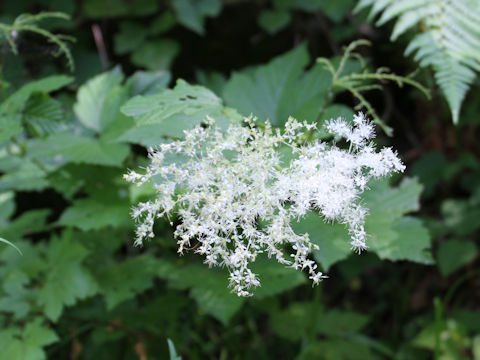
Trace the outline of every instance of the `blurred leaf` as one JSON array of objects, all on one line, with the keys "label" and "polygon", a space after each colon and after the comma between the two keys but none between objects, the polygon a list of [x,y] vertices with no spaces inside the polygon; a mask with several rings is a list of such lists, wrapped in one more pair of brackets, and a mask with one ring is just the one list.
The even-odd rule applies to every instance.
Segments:
[{"label": "blurred leaf", "polygon": [[14,244],[7,240],[2,238],[0,238],[0,243],[2,243],[7,244],[7,245],[12,247],[16,250],[17,250],[20,255],[22,255],[22,253],[20,249]]},{"label": "blurred leaf", "polygon": [[158,93],[166,89],[171,80],[171,74],[167,71],[152,72],[144,71],[136,71],[132,76],[127,79],[126,85],[130,90],[130,96],[132,97],[138,95],[150,95]]},{"label": "blurred leaf", "polygon": [[177,0],[171,3],[180,23],[186,27],[200,34],[204,34],[204,22],[206,17],[210,17],[218,15],[221,10],[222,4],[220,0]]},{"label": "blurred leaf", "polygon": [[290,12],[279,10],[265,10],[260,13],[258,20],[259,25],[270,34],[274,34],[281,30],[287,26],[291,20]]},{"label": "blurred leaf", "polygon": [[123,79],[123,75],[118,67],[111,71],[99,75],[90,80],[79,88],[77,95],[77,101],[74,106],[74,110],[76,115],[83,125],[98,132],[100,132],[113,122],[118,114],[120,106],[126,101],[127,89],[121,86]]},{"label": "blurred leaf", "polygon": [[28,160],[24,160],[20,166],[11,170],[0,178],[0,190],[3,191],[9,190],[26,191],[41,191],[49,186],[49,181],[45,178],[46,174],[45,171],[36,164]]},{"label": "blurred leaf", "polygon": [[31,157],[43,161],[52,160],[56,162],[60,165],[67,163],[80,163],[110,166],[121,166],[129,151],[128,147],[123,144],[109,143],[92,138],[66,133],[56,133],[43,140],[36,140],[29,143],[29,153]]},{"label": "blurred leaf", "polygon": [[160,35],[168,31],[173,27],[176,25],[176,19],[173,13],[169,11],[165,11],[154,20],[153,21],[150,25],[149,33],[152,35]]},{"label": "blurred leaf", "polygon": [[31,96],[28,101],[23,112],[23,118],[25,123],[26,123],[36,136],[43,137],[58,131],[63,125],[61,122],[64,118],[64,112],[60,102],[44,94],[35,94]]},{"label": "blurred leaf", "polygon": [[212,268],[211,269],[204,265],[194,264],[191,263],[183,267],[175,266],[171,263],[163,262],[162,266],[158,268],[158,275],[162,278],[166,279],[174,288],[183,289],[190,289],[190,296],[196,300],[200,309],[208,313],[226,325],[232,317],[241,307],[245,299],[231,293],[228,288],[228,273],[224,270]]},{"label": "blurred leaf", "polygon": [[115,33],[114,40],[114,44],[115,52],[120,55],[124,54],[129,53],[137,49],[144,41],[147,37],[149,31],[145,28],[146,27],[134,22],[121,22],[119,26],[119,31]]},{"label": "blurred leaf", "polygon": [[64,307],[74,305],[80,299],[84,299],[97,293],[98,287],[96,282],[90,272],[81,264],[88,254],[87,249],[74,239],[72,231],[64,231],[61,237],[53,237],[48,246],[46,255],[49,267],[46,276],[45,282],[39,291],[37,299],[39,305],[43,306],[46,317],[53,321],[57,321],[61,314]]},{"label": "blurred leaf", "polygon": [[418,177],[420,181],[425,187],[424,196],[429,197],[433,195],[436,186],[438,182],[442,180],[444,176],[444,172],[448,162],[443,154],[439,152],[428,152],[423,155],[420,159],[415,162],[411,169],[412,174]]},{"label": "blurred leaf", "polygon": [[129,258],[121,262],[112,260],[107,263],[93,264],[95,268],[93,270],[96,279],[99,285],[99,292],[104,296],[107,306],[107,310],[111,310],[123,301],[133,298],[138,294],[142,293],[153,286],[153,280],[158,270],[158,264],[156,259],[150,254]]},{"label": "blurred leaf", "polygon": [[84,0],[82,3],[82,8],[83,12],[87,17],[94,18],[103,18],[125,16],[131,16],[148,15],[157,11],[158,7],[158,2],[154,0],[136,0],[133,2],[125,0],[110,0],[106,1],[102,0],[101,1],[95,0]]},{"label": "blurred leaf", "polygon": [[346,17],[353,8],[356,3],[356,0],[340,0],[336,1],[319,1],[321,11],[330,19],[335,22],[339,22]]},{"label": "blurred leaf", "polygon": [[5,359],[32,360],[46,360],[46,354],[42,348],[59,340],[54,331],[42,324],[41,318],[37,318],[32,321],[27,323],[23,329],[21,329],[14,327],[0,333],[0,347],[2,350],[2,355]]},{"label": "blurred leaf", "polygon": [[467,235],[473,233],[480,228],[480,224],[478,220],[480,216],[480,207],[476,204],[472,204],[470,201],[461,199],[447,199],[442,202],[441,211],[444,219],[444,223],[448,230],[458,235]]},{"label": "blurred leaf", "polygon": [[129,214],[129,203],[122,201],[110,202],[106,203],[92,198],[76,200],[75,203],[64,211],[62,215],[58,221],[58,225],[76,227],[84,231],[96,230],[108,227],[119,227],[123,225],[129,224],[130,219]]},{"label": "blurred leaf", "polygon": [[176,41],[169,39],[161,39],[159,40],[153,40],[145,42],[141,45],[132,53],[131,58],[132,63],[140,67],[143,67],[149,70],[169,70],[174,59],[178,54],[180,50],[180,46]]},{"label": "blurred leaf", "polygon": [[72,77],[61,75],[56,75],[33,81],[31,81],[23,86],[4,101],[0,106],[0,113],[1,115],[16,113],[20,112],[24,107],[29,97],[35,92],[39,92],[48,93],[59,89],[69,84],[73,81]]},{"label": "blurred leaf", "polygon": [[474,242],[466,240],[445,240],[440,245],[437,254],[437,260],[439,269],[444,276],[448,276],[463,266],[471,262],[477,255],[477,248]]},{"label": "blurred leaf", "polygon": [[301,272],[292,268],[290,268],[264,256],[259,256],[256,260],[254,264],[252,264],[252,271],[257,274],[262,284],[261,286],[254,289],[253,292],[256,298],[261,299],[268,296],[272,296],[294,288],[306,282],[306,276]]}]

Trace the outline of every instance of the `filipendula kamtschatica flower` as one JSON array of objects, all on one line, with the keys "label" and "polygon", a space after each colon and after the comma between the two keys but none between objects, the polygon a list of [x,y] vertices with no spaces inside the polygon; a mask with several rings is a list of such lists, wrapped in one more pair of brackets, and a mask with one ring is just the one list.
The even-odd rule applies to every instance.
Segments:
[{"label": "filipendula kamtschatica flower", "polygon": [[[352,249],[359,252],[367,248],[364,224],[368,210],[360,203],[360,194],[367,188],[368,180],[403,171],[405,167],[391,148],[384,148],[377,152],[371,139],[375,136],[373,124],[361,113],[355,115],[352,124],[341,118],[325,122],[326,130],[334,136],[344,138],[349,146],[348,150],[317,140],[305,141],[317,125],[289,118],[283,130],[272,128],[269,123],[258,127],[251,118],[245,119],[245,124],[233,124],[222,131],[210,117],[203,124],[185,132],[184,139],[160,145],[149,151],[150,165],[141,173],[130,171],[124,178],[138,185],[149,183],[157,190],[155,198],[136,206],[132,213],[138,223],[135,243],[140,246],[144,240],[154,236],[153,227],[155,218],[177,216],[180,223],[175,230],[179,253],[194,246],[196,252],[204,256],[207,265],[225,267],[229,270],[230,288],[240,296],[251,295],[252,288],[261,285],[258,277],[249,267],[261,252],[283,264],[307,271],[314,284],[318,284],[325,277],[310,258],[311,251],[318,247],[310,241],[308,234],[296,234],[290,225],[305,216],[309,211],[317,211],[325,221],[345,224],[350,236]],[[279,149],[285,147],[290,149],[292,159],[286,165]]]}]

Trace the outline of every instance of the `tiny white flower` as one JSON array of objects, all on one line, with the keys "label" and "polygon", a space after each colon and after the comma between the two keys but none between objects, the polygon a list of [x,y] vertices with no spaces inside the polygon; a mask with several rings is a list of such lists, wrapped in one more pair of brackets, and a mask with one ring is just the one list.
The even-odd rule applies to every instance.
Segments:
[{"label": "tiny white flower", "polygon": [[[267,122],[263,129],[255,126],[255,119],[245,118],[245,125],[233,124],[224,132],[215,126],[215,120],[209,117],[204,125],[185,131],[185,138],[149,150],[150,164],[142,175],[130,170],[123,178],[139,185],[150,182],[156,191],[155,199],[136,205],[131,214],[138,222],[135,244],[140,246],[144,239],[153,238],[154,218],[176,214],[181,220],[174,233],[177,240],[179,253],[194,246],[196,252],[205,256],[207,266],[225,266],[229,271],[230,288],[240,296],[250,296],[252,287],[260,286],[260,281],[249,267],[261,252],[292,268],[306,270],[314,286],[327,277],[317,270],[317,265],[309,256],[317,246],[311,242],[308,234],[296,234],[291,227],[292,221],[298,221],[310,211],[317,211],[328,222],[336,221],[346,225],[351,239],[352,250],[360,252],[367,248],[364,224],[368,211],[358,202],[370,179],[406,169],[392,149],[385,148],[378,152],[370,141],[375,135],[373,125],[360,113],[355,115],[352,126],[341,118],[325,122],[327,130],[334,135],[345,138],[350,144],[350,149],[346,150],[318,141],[305,144],[306,133],[316,129],[316,124],[301,123],[290,117],[286,123],[284,131],[273,129]],[[287,166],[281,167],[281,156],[278,150],[281,145],[289,147],[296,156]],[[170,162],[171,155],[184,156],[182,162]],[[286,257],[285,245],[294,251]]]}]

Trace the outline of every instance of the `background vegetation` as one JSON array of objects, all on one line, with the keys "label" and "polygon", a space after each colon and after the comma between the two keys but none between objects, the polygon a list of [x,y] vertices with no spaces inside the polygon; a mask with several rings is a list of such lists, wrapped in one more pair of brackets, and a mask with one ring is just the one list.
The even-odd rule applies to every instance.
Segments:
[{"label": "background vegetation", "polygon": [[[371,1],[276,0],[272,1],[212,0],[79,0],[4,0],[0,5],[0,193],[0,237],[18,248],[0,242],[0,359],[169,359],[328,359],[480,359],[480,276],[478,249],[480,206],[479,114],[480,91],[477,83],[479,26],[447,0],[438,2],[452,19],[438,25],[426,9],[432,1],[417,1],[415,7],[391,10],[392,1],[385,1],[369,15]],[[350,118],[357,109],[367,110],[379,126],[378,144],[397,148],[408,169],[405,174],[390,181],[372,184],[364,199],[371,211],[367,221],[370,251],[361,255],[351,253],[344,227],[325,224],[313,214],[298,224],[298,231],[308,232],[321,249],[313,255],[330,278],[314,289],[304,274],[260,259],[256,269],[263,283],[248,300],[229,293],[226,273],[208,268],[197,255],[177,256],[172,227],[165,221],[157,223],[157,236],[143,248],[133,248],[134,224],[129,215],[130,206],[152,194],[152,189],[132,187],[121,178],[127,169],[146,164],[146,147],[183,136],[183,130],[200,123],[207,114],[228,123],[251,113],[281,128],[290,114],[300,120],[321,121],[339,116]],[[403,56],[406,48],[420,53],[419,34],[456,33],[463,29],[463,42],[436,43],[415,58]],[[473,17],[480,8],[478,0],[464,0]],[[344,49],[357,39],[369,39],[371,46],[362,41]],[[18,17],[47,11],[55,14]]]}]

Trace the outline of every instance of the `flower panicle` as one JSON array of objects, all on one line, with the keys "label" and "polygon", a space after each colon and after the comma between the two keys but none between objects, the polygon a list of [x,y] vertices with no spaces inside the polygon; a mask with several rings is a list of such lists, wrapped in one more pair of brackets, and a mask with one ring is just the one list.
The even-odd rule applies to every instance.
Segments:
[{"label": "flower panicle", "polygon": [[[347,226],[353,251],[361,252],[367,248],[364,225],[368,210],[361,205],[360,195],[367,188],[368,180],[403,171],[405,167],[391,148],[384,148],[377,152],[372,140],[375,136],[373,124],[360,113],[355,115],[352,124],[341,118],[327,121],[325,127],[332,135],[344,138],[351,145],[348,150],[317,140],[305,142],[308,134],[317,129],[317,125],[289,118],[283,131],[272,128],[270,124],[257,124],[254,118],[245,118],[245,124],[232,124],[225,132],[216,126],[214,119],[208,118],[206,124],[185,131],[185,138],[161,145],[149,151],[150,165],[140,174],[130,170],[124,177],[128,181],[139,185],[151,182],[156,192],[155,198],[136,206],[132,214],[138,223],[135,243],[139,245],[145,240],[154,236],[153,227],[155,218],[176,215],[180,221],[174,232],[180,254],[194,243],[195,252],[204,256],[206,265],[226,267],[229,271],[229,287],[240,296],[250,296],[254,287],[260,286],[260,280],[250,267],[261,253],[287,266],[307,271],[314,286],[326,277],[311,258],[312,251],[319,248],[310,239],[308,234],[297,234],[290,225],[314,210],[327,222],[338,222]],[[285,165],[279,149],[287,146],[296,155]],[[288,248],[293,249],[289,257],[286,253]]]}]

